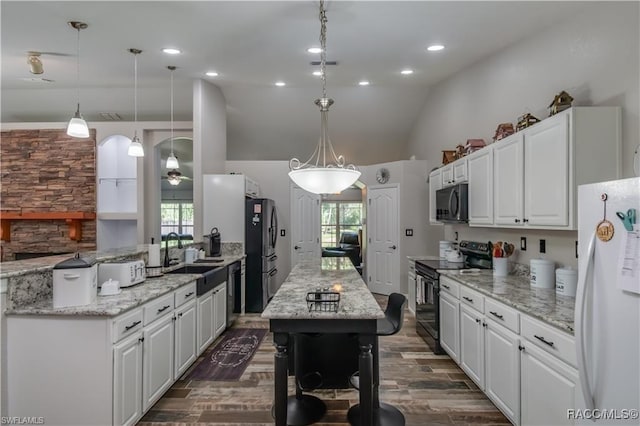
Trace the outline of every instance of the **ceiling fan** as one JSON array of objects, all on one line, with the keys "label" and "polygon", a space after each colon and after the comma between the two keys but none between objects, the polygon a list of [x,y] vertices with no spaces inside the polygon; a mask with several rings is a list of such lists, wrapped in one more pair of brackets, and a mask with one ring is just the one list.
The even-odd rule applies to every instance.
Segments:
[{"label": "ceiling fan", "polygon": [[44,67],[41,58],[42,55],[57,56],[72,56],[64,53],[51,52],[31,51],[27,51],[27,63],[29,66],[29,71],[33,74],[38,75],[44,73]]},{"label": "ceiling fan", "polygon": [[163,176],[162,179],[166,179],[171,185],[178,185],[183,180],[192,180],[192,178],[182,175],[182,173],[176,169],[173,169],[168,172],[167,171],[167,176]]}]

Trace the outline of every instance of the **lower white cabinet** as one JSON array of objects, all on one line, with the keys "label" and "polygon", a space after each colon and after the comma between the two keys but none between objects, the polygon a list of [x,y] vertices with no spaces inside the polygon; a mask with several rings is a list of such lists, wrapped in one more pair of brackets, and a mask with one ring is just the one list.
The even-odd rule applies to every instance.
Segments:
[{"label": "lower white cabinet", "polygon": [[197,322],[196,307],[196,301],[192,300],[175,311],[175,349],[174,378],[177,380],[189,367],[196,359],[196,326]]},{"label": "lower white cabinet", "polygon": [[136,423],[138,419],[142,417],[143,412],[141,394],[142,394],[143,362],[143,333],[139,332],[114,346],[114,374],[113,413],[113,423],[117,425],[132,425]]},{"label": "lower white cabinet", "polygon": [[485,355],[484,350],[483,315],[461,303],[460,308],[460,366],[471,379],[477,384],[480,389],[484,389],[484,359]]},{"label": "lower white cabinet", "polygon": [[573,420],[568,420],[567,409],[575,406],[575,400],[576,392],[580,392],[577,370],[568,365],[530,343],[524,341],[521,353],[521,402],[522,406],[521,425],[570,425],[574,424]]},{"label": "lower white cabinet", "polygon": [[440,343],[442,347],[456,363],[460,363],[459,353],[460,349],[460,335],[459,318],[460,304],[458,300],[441,290],[440,295]]},{"label": "lower white cabinet", "polygon": [[168,315],[162,319],[155,322],[144,330],[143,336],[144,340],[143,345],[143,410],[146,411],[152,406],[173,383],[174,359],[174,323],[175,317]]},{"label": "lower white cabinet", "polygon": [[226,281],[216,289],[215,288],[213,293],[214,315],[214,339],[224,332],[226,328],[227,295]]},{"label": "lower white cabinet", "polygon": [[494,322],[485,319],[484,325],[485,349],[485,393],[513,424],[518,424],[520,417],[520,365],[519,336]]}]

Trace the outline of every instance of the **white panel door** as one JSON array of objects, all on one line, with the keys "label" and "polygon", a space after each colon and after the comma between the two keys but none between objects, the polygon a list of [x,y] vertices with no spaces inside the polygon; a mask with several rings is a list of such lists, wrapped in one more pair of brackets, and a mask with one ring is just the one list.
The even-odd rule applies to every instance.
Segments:
[{"label": "white panel door", "polygon": [[530,225],[548,225],[567,226],[569,221],[569,116],[564,114],[535,125],[524,134],[524,156],[525,186],[524,219]]},{"label": "white panel door", "polygon": [[443,292],[440,292],[440,341],[441,345],[450,356],[456,363],[459,363],[460,334],[459,321],[459,301],[448,295]]},{"label": "white panel door", "polygon": [[174,357],[174,320],[173,316],[165,316],[165,318],[158,320],[144,330],[143,369],[143,410],[147,411],[162,395],[173,383]]},{"label": "white panel door", "polygon": [[482,316],[464,304],[460,304],[460,366],[475,383],[482,389],[484,389],[484,342],[482,322]]},{"label": "white panel door", "polygon": [[175,325],[175,369],[174,376],[176,380],[186,371],[196,358],[196,301],[193,300],[180,307],[175,313],[176,320]]},{"label": "white panel door", "polygon": [[468,168],[468,217],[470,225],[489,225],[493,224],[493,151],[491,146],[490,146],[470,155],[467,160]]},{"label": "white panel door", "polygon": [[226,320],[227,298],[227,293],[226,282],[218,290],[214,291],[213,295],[214,315],[214,339],[224,332],[226,328]]},{"label": "white panel door", "polygon": [[321,254],[320,233],[321,224],[320,221],[320,195],[310,193],[298,187],[292,186],[291,191],[291,227],[292,231],[291,240],[291,266],[292,268],[301,260],[320,258]]},{"label": "white panel door", "polygon": [[141,397],[142,387],[142,365],[143,361],[142,356],[143,352],[142,343],[142,333],[140,332],[114,346],[114,382],[113,421],[115,425],[134,425],[142,415],[142,401]]},{"label": "white panel door", "polygon": [[370,188],[368,193],[367,230],[369,237],[369,247],[367,251],[367,269],[369,277],[368,284],[371,291],[380,294],[387,295],[394,292],[400,292],[400,278],[399,267],[400,263],[399,248],[399,213],[398,188],[394,186],[383,188]]},{"label": "white panel door", "polygon": [[197,354],[199,355],[214,341],[214,323],[213,314],[214,310],[213,293],[211,290],[203,296],[198,297],[197,302],[197,315],[198,319],[197,324]]},{"label": "white panel door", "polygon": [[[524,201],[523,197],[524,185],[524,173],[523,166],[524,162],[523,145],[523,138],[522,133],[517,133],[495,144],[493,148],[494,156],[494,210],[495,224],[499,225],[520,226],[524,224],[523,220],[524,214]],[[539,168],[544,168],[544,165],[538,165]]]},{"label": "white panel door", "polygon": [[487,320],[485,330],[485,392],[496,405],[514,424],[518,424],[520,419],[520,363],[519,340],[518,336],[512,332]]}]

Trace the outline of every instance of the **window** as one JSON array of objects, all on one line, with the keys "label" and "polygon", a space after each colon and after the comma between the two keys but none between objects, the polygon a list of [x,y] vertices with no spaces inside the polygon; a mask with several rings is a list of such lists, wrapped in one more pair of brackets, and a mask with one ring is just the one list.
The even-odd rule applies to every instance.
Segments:
[{"label": "window", "polygon": [[341,234],[346,231],[357,232],[362,228],[362,203],[356,202],[338,202],[332,201],[330,202],[323,202],[321,206],[321,247],[336,247],[339,242]]},{"label": "window", "polygon": [[[171,232],[175,232],[179,234],[184,242],[186,234],[190,237],[185,239],[193,240],[194,225],[193,214],[193,202],[163,202],[161,205],[161,234],[166,235]],[[177,245],[177,241],[170,241],[168,245]]]}]

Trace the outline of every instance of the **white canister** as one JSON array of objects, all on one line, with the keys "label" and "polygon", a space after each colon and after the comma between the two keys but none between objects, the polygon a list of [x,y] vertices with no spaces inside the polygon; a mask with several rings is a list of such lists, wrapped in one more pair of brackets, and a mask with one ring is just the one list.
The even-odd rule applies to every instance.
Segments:
[{"label": "white canister", "polygon": [[195,261],[198,257],[198,250],[195,248],[190,247],[190,248],[185,249],[185,263],[187,264],[194,263]]},{"label": "white canister", "polygon": [[54,266],[53,271],[53,307],[58,308],[87,305],[96,302],[97,296],[97,265],[94,258],[81,258],[77,253],[75,257],[61,262]]},{"label": "white canister", "polygon": [[447,255],[453,248],[453,242],[451,241],[446,241],[444,240],[439,242],[439,257],[442,259],[446,259]]},{"label": "white canister", "polygon": [[578,276],[578,272],[576,269],[568,268],[559,268],[555,270],[556,278],[556,294],[566,296],[575,297],[576,293]]},{"label": "white canister", "polygon": [[552,261],[544,259],[532,259],[530,262],[530,275],[531,273],[530,283],[532,287],[547,289],[553,289],[555,286],[555,263]]}]

